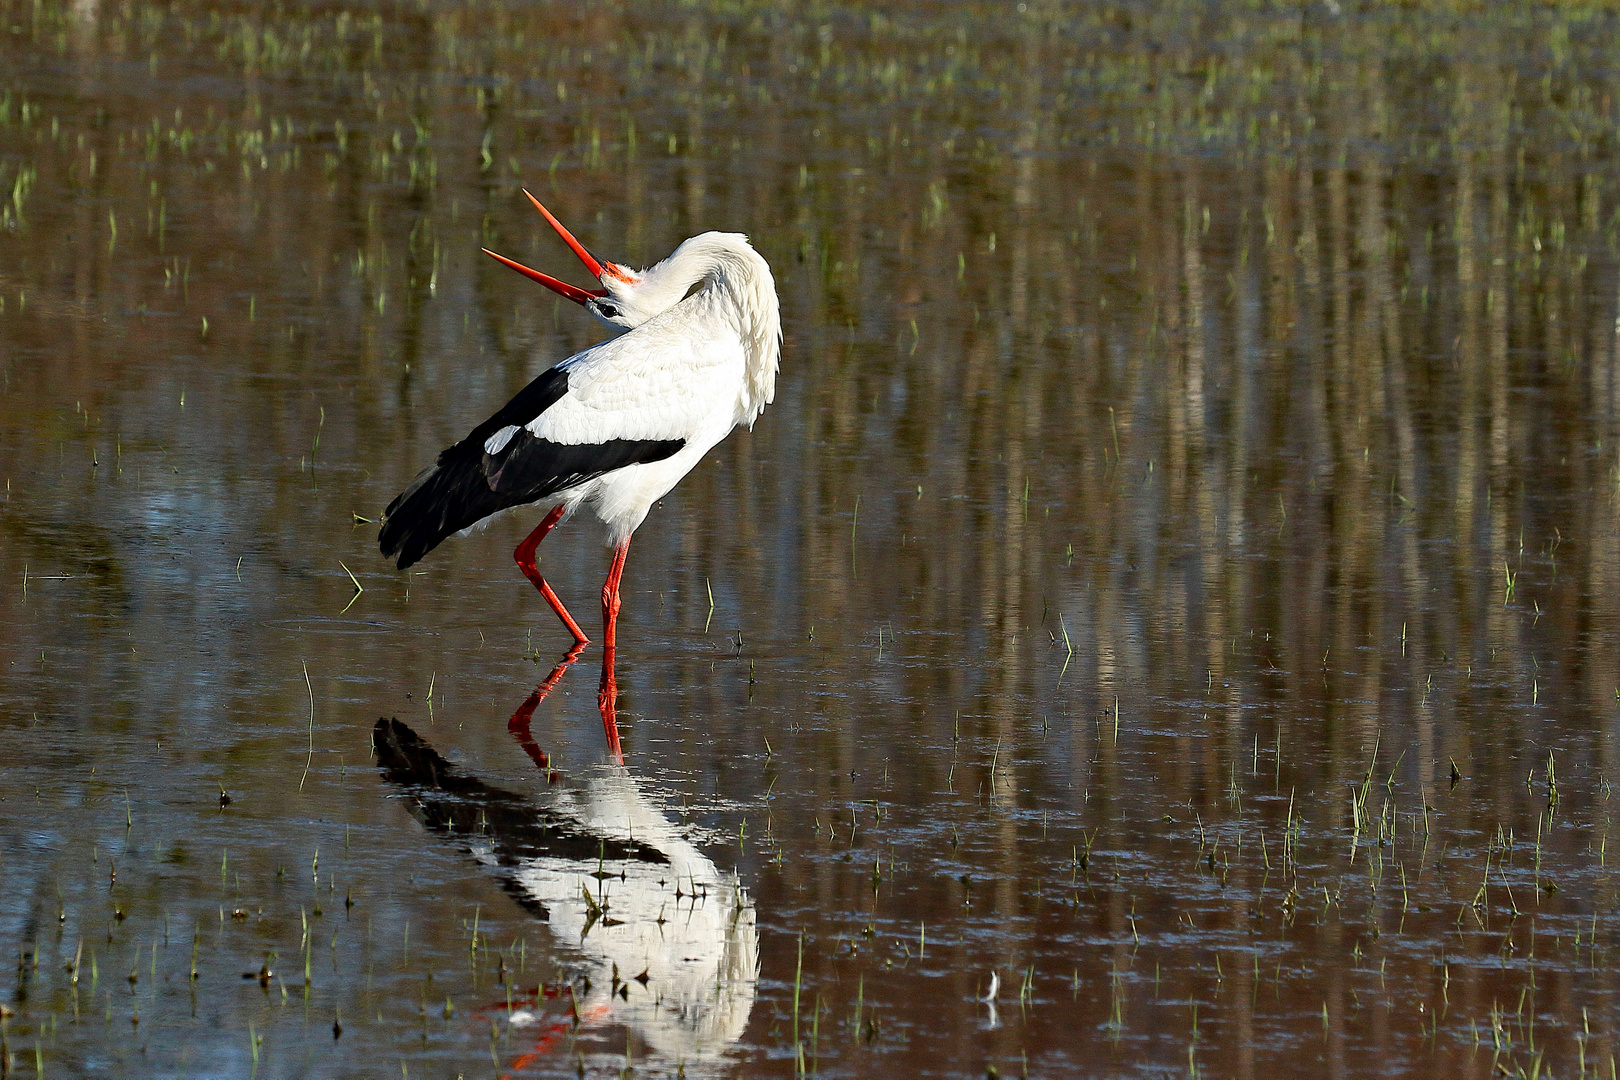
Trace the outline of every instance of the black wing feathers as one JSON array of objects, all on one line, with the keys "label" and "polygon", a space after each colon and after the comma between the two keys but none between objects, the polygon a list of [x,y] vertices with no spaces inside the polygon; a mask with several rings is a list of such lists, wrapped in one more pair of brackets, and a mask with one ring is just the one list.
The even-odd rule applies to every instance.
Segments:
[{"label": "black wing feathers", "polygon": [[[686,441],[612,439],[596,444],[561,445],[533,436],[525,427],[568,393],[568,372],[554,367],[540,375],[497,412],[457,444],[441,452],[436,463],[421,473],[387,508],[378,543],[384,556],[396,557],[401,570],[413,564],[448,537],[501,510],[533,502],[628,465],[660,461],[677,453]],[[485,445],[491,436],[508,426],[519,429],[497,454],[486,453]]]}]

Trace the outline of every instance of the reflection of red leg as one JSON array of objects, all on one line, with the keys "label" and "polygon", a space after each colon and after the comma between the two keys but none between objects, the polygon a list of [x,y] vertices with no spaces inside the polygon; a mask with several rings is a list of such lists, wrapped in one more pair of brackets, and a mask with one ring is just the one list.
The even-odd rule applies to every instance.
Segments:
[{"label": "reflection of red leg", "polygon": [[536,551],[541,542],[561,518],[565,510],[563,506],[554,507],[536,528],[515,550],[514,558],[518,566],[540,592],[579,644],[588,644],[588,639],[561,601],[539,572],[536,560]]},{"label": "reflection of red leg", "polygon": [[616,622],[620,607],[619,588],[630,541],[627,537],[615,551],[609,573],[602,592],[604,631],[604,652],[599,695],[599,706],[610,751],[616,759],[622,760],[619,735],[616,720],[616,703],[617,691],[615,675]]},{"label": "reflection of red leg", "polygon": [[556,1040],[572,1026],[572,1020],[565,1021],[561,1020],[553,1022],[548,1033],[537,1039],[532,1049],[516,1058],[507,1073],[503,1074],[502,1080],[510,1080],[514,1075],[543,1060],[553,1050]]},{"label": "reflection of red leg", "polygon": [[561,659],[552,671],[520,706],[509,721],[509,731],[520,746],[542,772],[551,775],[548,755],[534,740],[531,729],[532,716],[539,705],[558,683],[567,669],[576,661],[587,643],[582,641],[576,643]]}]

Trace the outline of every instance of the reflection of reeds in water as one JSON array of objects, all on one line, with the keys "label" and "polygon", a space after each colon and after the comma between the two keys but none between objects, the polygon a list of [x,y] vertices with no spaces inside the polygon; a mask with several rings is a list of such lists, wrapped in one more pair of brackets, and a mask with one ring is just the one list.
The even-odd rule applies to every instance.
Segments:
[{"label": "reflection of reeds in water", "polygon": [[[572,11],[497,5],[394,21],[302,10],[225,19],[155,6],[48,5],[0,44],[14,81],[0,85],[0,349],[10,417],[43,423],[64,399],[83,403],[81,424],[0,450],[11,478],[46,444],[87,468],[118,428],[175,423],[173,370],[298,381],[341,366],[355,402],[325,460],[362,462],[383,491],[466,422],[424,402],[500,398],[543,361],[567,354],[588,333],[477,262],[477,245],[503,233],[540,244],[515,190],[539,177],[602,250],[636,262],[701,226],[748,229],[780,269],[791,337],[783,415],[721,455],[734,468],[693,478],[695,499],[727,505],[735,535],[721,539],[685,517],[669,531],[696,565],[723,563],[726,543],[779,551],[803,587],[788,622],[828,626],[844,611],[907,608],[913,628],[969,633],[993,650],[983,697],[1050,690],[1023,650],[1041,609],[1067,614],[1091,682],[1068,678],[1082,713],[1146,671],[1227,671],[1231,636],[1267,619],[1293,696],[1315,713],[1344,698],[1376,702],[1398,674],[1358,650],[1406,631],[1403,673],[1448,657],[1524,656],[1519,620],[1487,586],[1567,537],[1538,627],[1566,647],[1608,650],[1551,692],[1589,715],[1608,702],[1615,616],[1589,600],[1617,590],[1615,230],[1603,44],[1578,33],[1580,13],[1496,7],[1480,19],[1374,4],[1349,17],[1175,4],[1094,8],[1031,3],[1019,17],[968,7],[802,22],[762,4],[755,22],[707,8]],[[301,457],[325,401],[286,396],[250,424],[215,423],[196,435],[208,461]],[[307,484],[283,484],[241,522],[261,536],[305,501]],[[163,100],[124,94],[104,71],[133,59],[147,61]],[[903,537],[922,560],[897,574],[873,574],[875,549]],[[56,34],[76,59],[71,78],[37,65]],[[927,674],[918,693],[961,688],[965,674]],[[1350,706],[1346,736],[1364,740],[1373,713]],[[843,519],[864,492],[866,523],[855,538]],[[788,467],[762,476],[750,463],[759,448]],[[163,435],[133,454],[150,476]],[[38,564],[37,538],[0,555]],[[1076,557],[1061,575],[1051,554],[1072,545]]]},{"label": "reflection of reeds in water", "polygon": [[[729,442],[673,496],[709,513],[654,513],[637,556],[672,573],[626,609],[682,630],[646,653],[634,693],[681,702],[659,748],[706,761],[766,730],[818,813],[869,795],[878,755],[913,804],[951,788],[995,815],[958,821],[979,883],[975,911],[1063,926],[1027,889],[1047,873],[1022,813],[1042,799],[1084,816],[1099,881],[1131,850],[1181,868],[1187,819],[1265,828],[1296,868],[1322,833],[1362,823],[1341,792],[1361,788],[1376,739],[1405,813],[1450,787],[1448,758],[1469,778],[1433,821],[1440,853],[1504,826],[1532,836],[1522,759],[1554,741],[1591,776],[1620,770],[1613,709],[1620,656],[1620,394],[1611,44],[1603,16],[1572,7],[1136,4],[784,9],[774,4],[562,8],[501,3],[360,14],[316,7],[213,12],[138,3],[31,7],[0,34],[0,357],[3,581],[0,619],[20,716],[78,709],[53,637],[105,661],[122,710],[176,717],[228,713],[220,687],[256,686],[292,644],[207,631],[338,609],[366,582],[350,616],[442,621],[494,596],[479,630],[532,624],[533,597],[509,571],[510,539],[422,579],[382,580],[349,514],[368,516],[439,447],[592,331],[482,262],[480,243],[554,266],[517,187],[530,183],[605,256],[641,263],[701,227],[745,229],[778,270],[788,331],[780,399],[755,433]],[[1152,948],[1153,888],[1181,900],[1175,877],[1086,896],[1113,971],[1129,966],[1137,918]],[[1348,945],[1322,937],[1304,1017],[1322,1011],[1333,1062],[1356,1052]],[[446,636],[354,642],[347,655],[365,672],[446,671]],[[1230,958],[1224,983],[1188,981],[1263,1045],[1267,1034]],[[1486,1017],[1499,987],[1460,962],[1445,974],[1459,1016]],[[843,899],[867,893],[814,859],[783,858],[782,880]],[[1221,880],[1231,897],[1283,890],[1249,844]],[[745,624],[758,685],[697,645]],[[1284,907],[1332,928],[1343,913],[1306,884]],[[747,692],[787,695],[788,730],[743,708]],[[258,711],[305,718],[302,679]],[[1388,1050],[1413,1023],[1395,1010],[1366,1044]],[[1585,866],[1588,835],[1557,832],[1565,864]],[[1415,895],[1444,888],[1403,848]],[[595,569],[562,585],[571,602],[596,588]],[[249,772],[276,758],[255,745],[233,766]],[[198,643],[202,659],[164,654],[165,639]],[[1150,804],[1178,824],[1119,820]],[[319,429],[321,471],[298,471]],[[961,744],[940,750],[957,713]]]},{"label": "reflection of reeds in water", "polygon": [[753,1004],[758,973],[758,937],[753,906],[734,873],[723,873],[671,824],[627,769],[605,766],[586,775],[577,788],[556,787],[541,801],[526,799],[463,774],[400,721],[379,720],[375,732],[378,764],[385,777],[408,794],[414,815],[430,830],[459,840],[478,861],[489,866],[517,902],[547,922],[559,949],[578,952],[586,979],[575,984],[576,1010],[593,1024],[628,1024],[658,1061],[692,1070],[714,1062],[741,1037]]}]

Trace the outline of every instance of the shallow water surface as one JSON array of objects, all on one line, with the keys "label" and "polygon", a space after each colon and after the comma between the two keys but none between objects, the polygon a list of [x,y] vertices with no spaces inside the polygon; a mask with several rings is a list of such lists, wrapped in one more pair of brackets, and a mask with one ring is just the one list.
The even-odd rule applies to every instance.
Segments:
[{"label": "shallow water surface", "polygon": [[[1606,855],[1620,748],[1620,215],[1613,15],[1572,6],[1433,11],[1375,4],[560,4],[218,5],[0,0],[0,817],[1,1076],[942,1076],[1613,1075],[1620,885]],[[588,317],[482,256],[484,245],[578,282],[578,266],[520,195],[529,186],[604,257],[645,266],[703,228],[746,231],[776,271],[786,335],[775,403],[656,507],[631,547],[619,650],[624,766],[605,760],[593,645],[536,701],[569,639],[510,559],[536,515],[507,515],[401,573],[377,556],[375,518],[413,474],[539,372],[601,336]],[[607,559],[594,525],[576,520],[545,541],[542,569],[589,628]]]}]

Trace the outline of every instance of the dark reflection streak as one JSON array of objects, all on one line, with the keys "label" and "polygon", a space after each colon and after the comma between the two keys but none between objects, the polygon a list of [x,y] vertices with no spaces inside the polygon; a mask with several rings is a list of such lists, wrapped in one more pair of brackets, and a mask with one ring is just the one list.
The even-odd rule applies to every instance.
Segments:
[{"label": "dark reflection streak", "polygon": [[[1488,563],[1493,573],[1499,565],[1505,575],[1510,570],[1508,513],[1511,503],[1509,460],[1509,320],[1514,304],[1510,289],[1509,262],[1522,260],[1527,244],[1514,242],[1510,234],[1510,212],[1513,186],[1509,171],[1508,149],[1511,107],[1503,103],[1496,108],[1490,138],[1492,165],[1491,249],[1492,254],[1491,288],[1486,301],[1490,315],[1489,373],[1491,464],[1488,493]],[[1481,642],[1481,663],[1494,650],[1523,655],[1519,632],[1522,621],[1511,616],[1505,604],[1488,604],[1487,633]],[[1489,767],[1506,773],[1510,766],[1509,749],[1500,742],[1488,743]],[[1511,796],[1500,788],[1491,797],[1490,819],[1500,821],[1511,809]],[[1504,695],[1501,690],[1486,693],[1486,700]]]},{"label": "dark reflection streak", "polygon": [[[420,237],[415,237],[407,244],[405,256],[406,288],[406,313],[399,329],[400,359],[406,372],[414,371],[420,364],[424,321],[431,298],[430,293],[432,251],[433,239],[430,224]],[[413,226],[418,223],[427,224],[431,212],[430,199],[425,188],[417,186],[408,194],[404,202],[416,212],[411,218]],[[418,250],[427,247],[427,268],[425,273],[423,256]]]},{"label": "dark reflection streak", "polygon": [[683,46],[685,54],[685,93],[688,103],[683,163],[686,206],[684,226],[689,234],[705,229],[707,189],[706,159],[708,151],[704,136],[705,114],[705,79],[710,47],[702,20],[694,17],[687,21]]},{"label": "dark reflection streak", "polygon": [[1477,113],[1473,106],[1474,81],[1479,77],[1471,65],[1463,66],[1457,80],[1456,109],[1462,119],[1457,133],[1455,194],[1452,208],[1456,253],[1459,318],[1456,353],[1461,376],[1458,400],[1458,443],[1454,501],[1456,570],[1463,577],[1473,566],[1477,490],[1479,485],[1479,386],[1481,379],[1480,332],[1481,286],[1479,267],[1476,177],[1478,142],[1481,134]]},{"label": "dark reflection streak", "polygon": [[[1598,672],[1620,672],[1620,613],[1611,602],[1606,607],[1595,599],[1620,596],[1620,544],[1601,544],[1588,563],[1584,596],[1592,599],[1592,610],[1587,612],[1592,674],[1586,681],[1589,691],[1591,716],[1601,716],[1613,708],[1615,692],[1606,688]],[[1615,300],[1607,310],[1599,306],[1599,316],[1593,320],[1591,359],[1596,438],[1601,447],[1613,447],[1620,438],[1620,285],[1615,285]],[[1612,494],[1609,500],[1594,500],[1586,506],[1586,536],[1615,536],[1620,529],[1620,464],[1611,451],[1606,459],[1599,453],[1593,469],[1609,471],[1602,481]],[[1616,738],[1616,725],[1604,724],[1600,746],[1603,773],[1612,777],[1620,766],[1620,747]],[[1592,196],[1595,213],[1598,197],[1594,189]],[[1602,317],[1615,312],[1616,322]]]},{"label": "dark reflection streak", "polygon": [[628,111],[622,111],[626,134],[624,173],[624,214],[625,220],[623,257],[634,265],[640,266],[650,262],[644,249],[646,244],[646,177],[647,167],[640,159],[640,139],[642,135]]},{"label": "dark reflection streak", "polygon": [[[1381,335],[1372,347],[1382,358],[1386,404],[1374,403],[1375,415],[1387,415],[1394,432],[1396,455],[1393,499],[1385,493],[1386,518],[1394,535],[1391,547],[1398,562],[1398,578],[1405,590],[1400,609],[1390,613],[1391,625],[1382,632],[1401,639],[1405,685],[1421,685],[1428,672],[1427,651],[1430,635],[1426,606],[1421,601],[1428,591],[1417,548],[1417,517],[1423,497],[1416,480],[1416,454],[1398,302],[1393,290],[1392,245],[1385,199],[1387,183],[1382,160],[1375,152],[1363,159],[1361,185],[1364,203],[1363,249],[1369,317],[1376,320]],[[1417,760],[1429,764],[1432,747],[1432,711],[1421,694],[1417,702]],[[1385,108],[1376,87],[1369,113],[1381,119]]]},{"label": "dark reflection streak", "polygon": [[[1454,507],[1454,576],[1458,595],[1466,595],[1467,583],[1489,573],[1489,567],[1479,566],[1480,500],[1482,487],[1488,496],[1488,479],[1482,458],[1482,387],[1487,375],[1484,348],[1484,320],[1489,307],[1489,266],[1493,250],[1483,232],[1479,206],[1487,168],[1482,148],[1490,136],[1482,102],[1477,100],[1492,74],[1488,63],[1463,65],[1458,73],[1456,108],[1460,117],[1455,146],[1457,175],[1452,213],[1457,265],[1458,327],[1456,335],[1456,355],[1460,373]],[[1461,606],[1455,640],[1460,659],[1470,670],[1485,649],[1485,623],[1475,605]],[[1467,685],[1457,695],[1448,695],[1448,714],[1460,716],[1474,694]]]},{"label": "dark reflection streak", "polygon": [[[1335,459],[1331,428],[1329,342],[1323,286],[1321,231],[1316,173],[1302,153],[1295,160],[1292,191],[1282,191],[1279,201],[1294,208],[1298,226],[1276,233],[1279,245],[1298,252],[1298,279],[1294,285],[1296,325],[1289,329],[1285,349],[1289,361],[1308,356],[1308,391],[1299,408],[1302,433],[1311,433],[1299,452],[1306,465],[1301,503],[1296,505],[1292,527],[1286,517],[1288,504],[1279,507],[1276,530],[1278,539],[1291,545],[1293,536],[1331,537],[1332,517],[1331,500],[1323,496],[1332,486]],[[1329,688],[1327,661],[1332,643],[1327,637],[1328,584],[1330,577],[1328,560],[1320,558],[1288,558],[1299,587],[1290,594],[1307,598],[1294,618],[1285,613],[1280,620],[1284,642],[1291,643],[1290,670],[1311,675],[1293,682],[1293,696],[1302,713],[1315,710]],[[1312,118],[1306,102],[1297,101],[1295,115],[1302,130]],[[1284,725],[1280,720],[1274,742],[1282,738]]]},{"label": "dark reflection streak", "polygon": [[[505,304],[514,298],[505,277],[498,277],[488,268],[477,273],[474,285],[480,324],[471,331],[483,344],[479,353],[493,352],[506,376],[508,388],[501,393],[513,393],[529,379],[527,359],[517,345],[518,332],[514,324],[520,312],[515,307],[509,318]],[[483,187],[481,212],[486,236],[493,234],[496,211],[494,200],[497,189],[491,185]],[[561,304],[546,296],[535,305],[537,314],[543,317],[549,307],[554,312]],[[555,333],[555,322],[547,320],[551,329]],[[532,299],[526,297],[524,302],[535,303]]]},{"label": "dark reflection streak", "polygon": [[[1267,357],[1261,346],[1262,304],[1257,273],[1262,262],[1253,254],[1256,224],[1246,212],[1238,222],[1236,266],[1229,295],[1233,345],[1225,380],[1230,383],[1231,412],[1226,421],[1228,458],[1224,472],[1225,504],[1216,508],[1225,518],[1216,517],[1217,535],[1211,537],[1211,547],[1219,552],[1224,586],[1218,599],[1225,621],[1215,645],[1224,658],[1228,650],[1228,640],[1239,628],[1258,624],[1250,575],[1251,560],[1243,557],[1248,545],[1242,522],[1247,519],[1251,441],[1257,427],[1258,403],[1254,400],[1256,375]],[[1255,1003],[1248,988],[1236,979],[1227,993],[1238,1041],[1236,1076],[1252,1080],[1255,1074]],[[1231,760],[1242,760],[1244,746],[1244,702],[1260,698],[1261,689],[1240,686],[1234,657],[1226,714],[1227,742]],[[1237,888],[1226,905],[1225,918],[1232,928],[1246,924],[1249,905],[1239,896],[1252,893],[1254,872],[1241,864],[1234,876]],[[1243,166],[1239,179],[1243,206],[1263,205],[1264,159]],[[1212,462],[1211,474],[1220,475]]]}]

